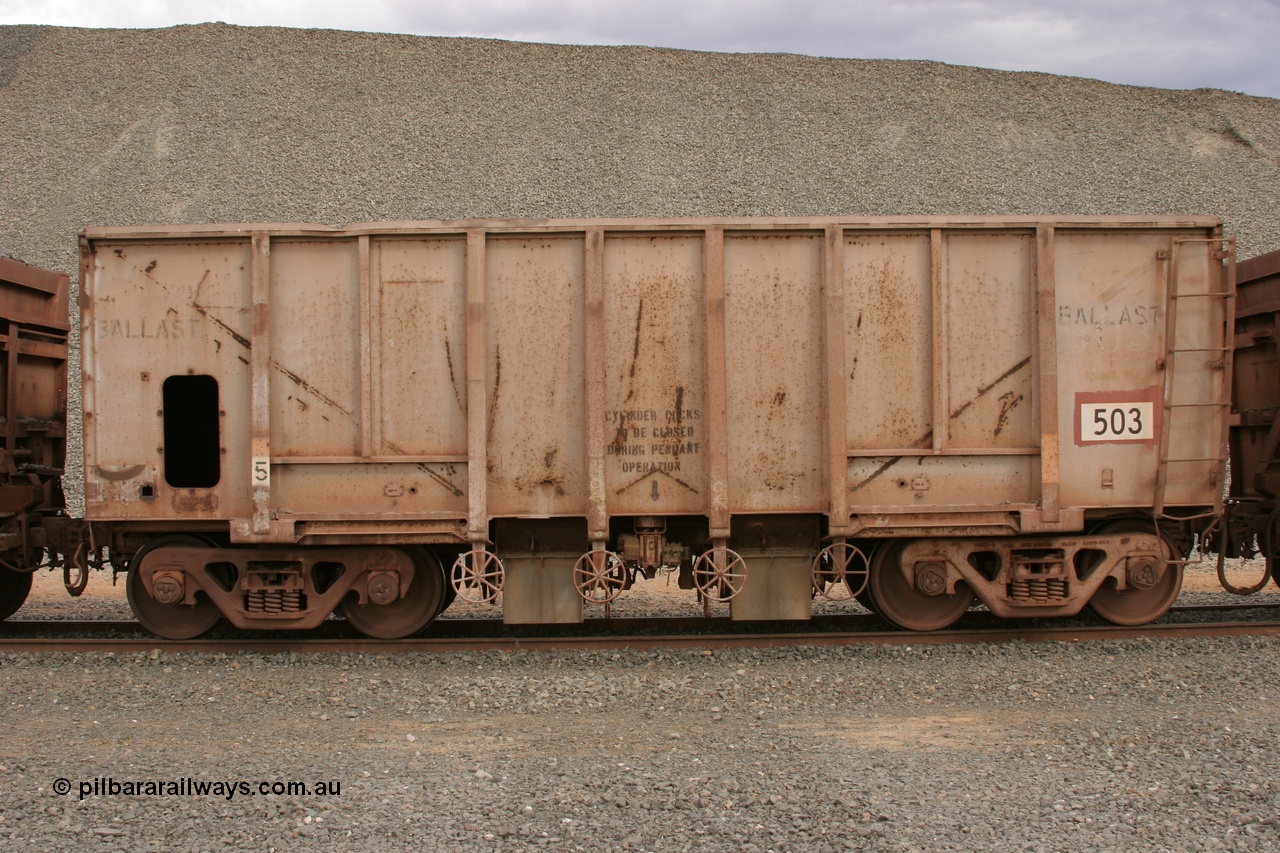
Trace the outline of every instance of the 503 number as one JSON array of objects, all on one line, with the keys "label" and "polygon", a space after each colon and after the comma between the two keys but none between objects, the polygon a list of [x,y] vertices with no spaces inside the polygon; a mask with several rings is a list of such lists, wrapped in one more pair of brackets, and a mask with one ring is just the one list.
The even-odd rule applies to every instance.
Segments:
[{"label": "503 number", "polygon": [[1154,403],[1149,402],[1098,403],[1081,404],[1081,442],[1149,441],[1154,437]]}]

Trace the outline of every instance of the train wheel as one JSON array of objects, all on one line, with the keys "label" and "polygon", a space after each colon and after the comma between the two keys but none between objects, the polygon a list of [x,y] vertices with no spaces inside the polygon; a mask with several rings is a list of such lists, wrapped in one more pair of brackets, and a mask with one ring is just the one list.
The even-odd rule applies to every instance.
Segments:
[{"label": "train wheel", "polygon": [[[1134,626],[1146,624],[1160,617],[1170,608],[1180,592],[1183,572],[1182,566],[1176,563],[1167,565],[1162,575],[1158,575],[1158,567],[1139,563],[1130,567],[1129,586],[1123,591],[1117,591],[1114,580],[1109,579],[1094,593],[1087,605],[1088,609],[1103,620],[1117,625]],[[1155,531],[1152,525],[1135,521],[1120,521],[1099,528],[1095,535],[1150,534]],[[1172,546],[1160,536],[1162,558],[1167,561],[1175,559],[1176,555]]]},{"label": "train wheel", "polygon": [[424,629],[444,607],[446,581],[441,565],[432,553],[424,549],[406,548],[414,563],[414,576],[406,595],[388,604],[381,605],[372,603],[359,604],[356,595],[351,592],[341,605],[342,612],[349,624],[362,634],[375,639],[398,639],[411,636]]},{"label": "train wheel", "polygon": [[195,605],[161,603],[147,593],[138,570],[143,558],[149,553],[165,547],[212,547],[212,543],[202,538],[189,535],[165,535],[151,541],[136,552],[130,561],[126,584],[127,599],[138,622],[147,630],[165,639],[178,640],[192,639],[207,633],[221,619],[221,612],[215,604],[202,593],[197,593]]},{"label": "train wheel", "polygon": [[6,619],[17,611],[24,603],[32,586],[32,573],[26,572],[16,572],[0,567],[0,620]]},{"label": "train wheel", "polygon": [[[442,589],[441,603],[435,616],[438,616],[450,607],[452,603],[456,600],[457,592],[451,583],[445,582]],[[443,572],[443,562],[441,564]],[[438,558],[435,559],[439,562]]]},{"label": "train wheel", "polygon": [[1279,538],[1277,528],[1280,518],[1280,511],[1273,511],[1268,517],[1262,533],[1258,538],[1260,547],[1261,555],[1264,559],[1267,572],[1276,585],[1280,587],[1280,556],[1276,551],[1276,544]]},{"label": "train wheel", "polygon": [[865,609],[874,614],[878,612],[872,599],[869,586],[862,591],[854,596],[855,601]]},{"label": "train wheel", "polygon": [[966,612],[974,600],[973,592],[966,585],[958,585],[954,594],[931,594],[921,591],[902,574],[900,561],[905,542],[898,541],[886,543],[877,549],[871,561],[869,588],[873,612],[901,628],[917,631],[936,631],[950,626]]}]

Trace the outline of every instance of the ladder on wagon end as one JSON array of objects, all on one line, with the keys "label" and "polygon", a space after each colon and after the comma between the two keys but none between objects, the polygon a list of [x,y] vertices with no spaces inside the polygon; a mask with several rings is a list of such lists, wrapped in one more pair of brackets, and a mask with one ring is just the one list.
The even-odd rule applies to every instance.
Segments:
[{"label": "ladder on wagon end", "polygon": [[[1173,239],[1171,250],[1161,250],[1157,257],[1166,261],[1168,303],[1165,316],[1165,339],[1163,405],[1158,450],[1158,465],[1154,507],[1155,518],[1167,517],[1165,511],[1170,466],[1178,464],[1216,462],[1211,482],[1218,487],[1212,512],[1203,515],[1218,515],[1223,507],[1222,483],[1217,472],[1224,470],[1229,451],[1230,380],[1232,368],[1236,272],[1234,238],[1210,239]],[[1174,419],[1181,414],[1189,414],[1207,408],[1218,409],[1222,421],[1218,456],[1170,457],[1170,438]],[[1220,346],[1178,346],[1179,303],[1184,300],[1208,300],[1221,304],[1223,331]],[[1179,292],[1179,265],[1182,246],[1196,243],[1211,245],[1208,260],[1227,262],[1222,275],[1214,276],[1210,265],[1209,288],[1202,292]],[[1175,399],[1177,356],[1202,353],[1210,370],[1219,372],[1222,381],[1206,383],[1211,399]],[[1222,284],[1220,289],[1212,290],[1214,278]],[[1199,516],[1179,516],[1180,521]]]}]

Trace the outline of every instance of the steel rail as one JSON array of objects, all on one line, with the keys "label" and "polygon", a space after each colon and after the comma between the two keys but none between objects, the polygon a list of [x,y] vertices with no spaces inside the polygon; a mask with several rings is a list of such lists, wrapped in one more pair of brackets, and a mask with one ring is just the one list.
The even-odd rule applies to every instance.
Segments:
[{"label": "steel rail", "polygon": [[40,652],[163,652],[336,653],[393,653],[416,652],[441,653],[490,650],[511,652],[581,650],[721,649],[793,646],[916,645],[1024,642],[1079,642],[1097,640],[1255,636],[1280,636],[1280,620],[1253,621],[1173,623],[1129,627],[1109,625],[1050,625],[950,629],[927,633],[890,630],[862,631],[772,631],[748,633],[555,635],[551,636],[440,636],[387,641],[355,637],[236,637],[172,641],[150,636],[98,638],[11,636],[11,631],[0,632],[0,650]]},{"label": "steel rail", "polygon": [[[619,635],[630,632],[657,631],[713,634],[715,628],[724,628],[724,633],[768,632],[769,627],[781,623],[734,621],[725,616],[623,616],[608,618],[593,617],[576,624],[507,625],[500,619],[468,617],[438,619],[418,638],[446,639],[458,630],[482,634],[521,636],[542,632],[556,632],[563,636],[595,632]],[[0,638],[35,632],[65,634],[83,632],[113,632],[145,635],[145,629],[135,620],[84,620],[11,618],[0,622]],[[829,632],[861,631],[866,625],[886,633],[895,630],[874,614],[861,612],[840,614],[817,614],[808,622],[788,622],[795,632],[822,633],[824,628]],[[1245,611],[1280,611],[1279,601],[1262,603],[1196,604],[1172,606],[1162,620],[1176,614]],[[303,639],[361,638],[340,620],[329,620],[309,632]],[[1024,620],[999,620],[982,610],[973,610],[961,622],[990,620],[993,627],[1023,624]],[[299,632],[286,632],[279,636],[298,640]],[[248,630],[243,636],[272,636]],[[1042,624],[1062,626],[1061,621]]]}]

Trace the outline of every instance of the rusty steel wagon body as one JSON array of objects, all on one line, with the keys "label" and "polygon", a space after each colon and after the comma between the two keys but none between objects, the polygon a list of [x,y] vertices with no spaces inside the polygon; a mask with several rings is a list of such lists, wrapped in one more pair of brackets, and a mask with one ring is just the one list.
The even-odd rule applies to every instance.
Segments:
[{"label": "rusty steel wagon body", "polygon": [[10,257],[0,256],[0,426],[3,430],[3,448],[0,452],[0,619],[6,618],[22,606],[30,589],[33,571],[44,564],[45,549],[73,550],[79,528],[66,519],[61,488],[67,436],[68,293],[69,276],[28,265]]},{"label": "rusty steel wagon body", "polygon": [[[1267,574],[1280,584],[1280,482],[1280,298],[1280,250],[1241,262],[1238,267],[1237,305],[1235,315],[1230,497],[1222,555],[1250,557],[1261,552],[1267,563]],[[1265,578],[1253,590],[1266,583]]]},{"label": "rusty steel wagon body", "polygon": [[572,622],[623,593],[637,572],[677,571],[688,592],[742,620],[809,618],[813,596],[855,597],[904,628],[939,629],[978,600],[1000,616],[1056,616],[1091,608],[1109,620],[1136,624],[1160,616],[1178,594],[1183,556],[1222,511],[1231,369],[1232,252],[1217,220],[1190,218],[951,218],[672,220],[520,220],[378,223],[340,229],[292,224],[88,229],[82,240],[85,499],[96,542],[129,568],[129,598],[143,624],[166,637],[196,636],[224,617],[240,627],[312,627],[336,610],[371,636],[398,637],[421,630],[456,594],[500,601],[508,623]]}]

